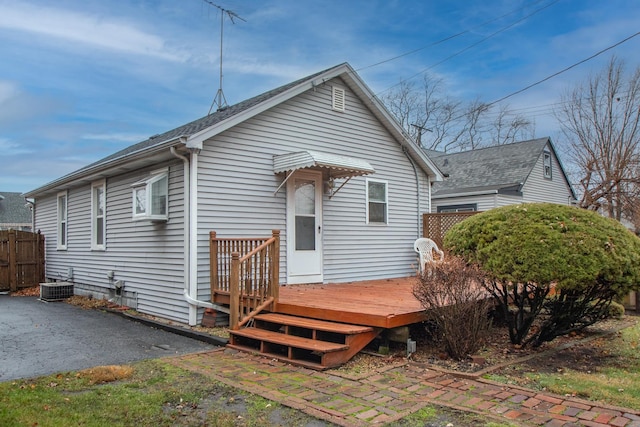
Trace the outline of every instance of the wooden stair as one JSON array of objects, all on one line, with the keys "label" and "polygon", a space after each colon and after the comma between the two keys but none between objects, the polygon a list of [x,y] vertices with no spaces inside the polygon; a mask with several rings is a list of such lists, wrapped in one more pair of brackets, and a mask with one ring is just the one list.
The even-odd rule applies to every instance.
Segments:
[{"label": "wooden stair", "polygon": [[263,313],[254,317],[253,326],[231,332],[228,347],[249,352],[255,352],[294,364],[318,370],[333,368],[347,362],[375,338],[380,333],[381,328],[340,323],[274,313]]}]

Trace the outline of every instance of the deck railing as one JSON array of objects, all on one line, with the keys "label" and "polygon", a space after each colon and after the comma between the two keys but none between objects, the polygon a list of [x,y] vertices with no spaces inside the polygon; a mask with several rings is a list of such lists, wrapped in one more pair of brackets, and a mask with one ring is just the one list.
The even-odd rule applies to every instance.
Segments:
[{"label": "deck railing", "polygon": [[212,300],[218,295],[229,295],[229,326],[233,331],[246,324],[255,314],[278,302],[279,283],[280,230],[273,230],[270,238],[218,238],[215,231],[210,232],[210,270]]}]

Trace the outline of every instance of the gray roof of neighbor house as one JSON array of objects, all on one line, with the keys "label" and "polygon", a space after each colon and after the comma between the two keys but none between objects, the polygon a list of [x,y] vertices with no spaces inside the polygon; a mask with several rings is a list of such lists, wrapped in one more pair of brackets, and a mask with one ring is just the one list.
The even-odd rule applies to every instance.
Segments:
[{"label": "gray roof of neighbor house", "polygon": [[15,225],[30,225],[32,221],[31,210],[26,204],[24,196],[18,192],[0,192],[0,225],[6,224]]},{"label": "gray roof of neighbor house", "polygon": [[[445,153],[432,150],[427,151],[429,156],[448,177],[443,181],[434,184],[434,195],[455,194],[477,192],[490,192],[511,193],[518,192],[527,179],[545,147],[549,146],[559,163],[561,164],[549,137],[536,139],[454,153]],[[568,180],[563,169],[564,178]]]},{"label": "gray roof of neighbor house", "polygon": [[[67,184],[79,178],[87,180],[107,175],[104,171],[137,158],[139,165],[147,164],[151,163],[151,156],[183,139],[187,147],[196,147],[198,142],[212,135],[207,133],[208,129],[224,129],[225,125],[235,123],[243,118],[260,111],[260,107],[270,105],[271,102],[281,102],[298,89],[305,90],[332,78],[338,76],[342,77],[353,90],[368,100],[368,105],[379,119],[384,122],[396,138],[403,140],[410,153],[416,158],[421,166],[432,173],[435,181],[443,179],[441,173],[435,165],[415,143],[411,141],[381,103],[360,79],[348,63],[343,63],[284,85],[228,107],[164,133],[152,136],[146,140],[130,146],[27,193],[29,197],[61,189]],[[120,167],[120,172],[125,169]]]}]

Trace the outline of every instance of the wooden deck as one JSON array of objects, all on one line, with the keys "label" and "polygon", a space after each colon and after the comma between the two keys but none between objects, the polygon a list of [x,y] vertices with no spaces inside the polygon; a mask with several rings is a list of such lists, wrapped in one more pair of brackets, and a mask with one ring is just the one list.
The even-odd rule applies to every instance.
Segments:
[{"label": "wooden deck", "polygon": [[425,318],[424,310],[418,300],[413,296],[412,291],[417,279],[413,276],[400,278],[352,282],[337,284],[314,284],[281,286],[276,312],[291,315],[309,317],[323,320],[376,327],[388,329],[420,322]]}]

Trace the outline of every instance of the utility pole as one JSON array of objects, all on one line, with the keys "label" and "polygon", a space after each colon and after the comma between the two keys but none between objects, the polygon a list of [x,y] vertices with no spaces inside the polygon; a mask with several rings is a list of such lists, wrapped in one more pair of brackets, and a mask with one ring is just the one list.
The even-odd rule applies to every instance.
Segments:
[{"label": "utility pole", "polygon": [[411,124],[411,126],[415,127],[418,131],[418,136],[417,141],[419,146],[422,147],[421,137],[423,132],[424,131],[433,132],[433,130],[417,124]]}]

